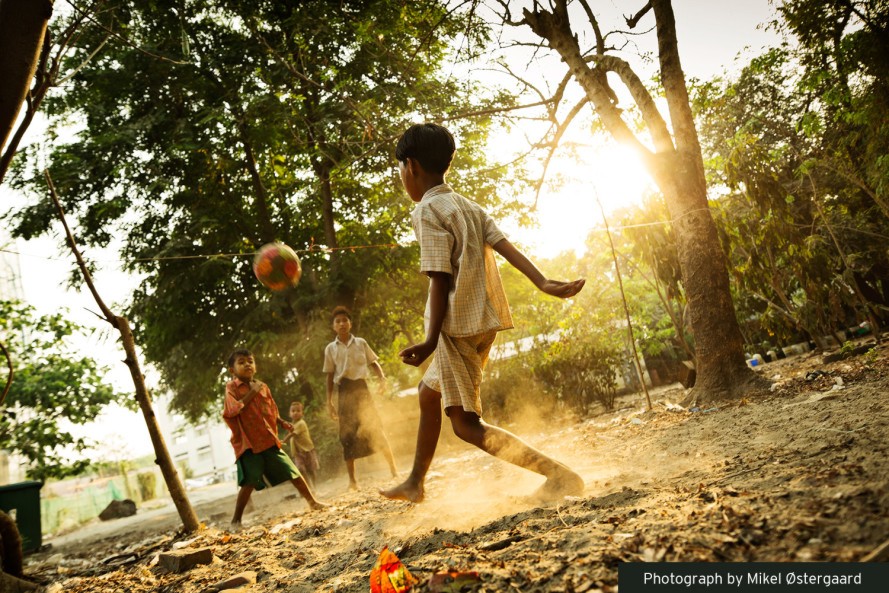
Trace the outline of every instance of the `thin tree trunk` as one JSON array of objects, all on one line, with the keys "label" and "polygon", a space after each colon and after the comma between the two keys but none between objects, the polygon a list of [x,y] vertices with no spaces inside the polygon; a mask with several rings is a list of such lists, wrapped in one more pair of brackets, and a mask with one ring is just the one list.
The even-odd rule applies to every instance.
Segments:
[{"label": "thin tree trunk", "polygon": [[151,399],[138,360],[134,338],[127,319],[116,315],[108,308],[98,293],[92,281],[91,275],[81,255],[69,228],[60,202],[48,170],[45,175],[52,198],[65,231],[68,242],[89,289],[105,318],[120,334],[126,357],[124,361],[129,368],[134,385],[136,398],[144,417],[156,456],[155,462],[159,465],[172,499],[178,511],[186,532],[193,532],[200,529],[200,524],[186,494],[165,443],[151,404]]}]

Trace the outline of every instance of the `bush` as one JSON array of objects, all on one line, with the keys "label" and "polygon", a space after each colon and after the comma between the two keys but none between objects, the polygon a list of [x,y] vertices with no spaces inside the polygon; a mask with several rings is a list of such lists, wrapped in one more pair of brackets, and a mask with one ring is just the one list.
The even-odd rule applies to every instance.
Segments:
[{"label": "bush", "polygon": [[137,479],[141,500],[145,501],[153,499],[156,495],[157,479],[155,472],[143,472],[136,475]]},{"label": "bush", "polygon": [[598,344],[589,339],[576,341],[564,340],[552,346],[535,369],[535,376],[547,389],[557,393],[561,404],[582,414],[590,413],[595,404],[601,404],[607,410],[613,409],[617,386],[617,374],[623,368],[624,362],[621,350],[607,344]]}]

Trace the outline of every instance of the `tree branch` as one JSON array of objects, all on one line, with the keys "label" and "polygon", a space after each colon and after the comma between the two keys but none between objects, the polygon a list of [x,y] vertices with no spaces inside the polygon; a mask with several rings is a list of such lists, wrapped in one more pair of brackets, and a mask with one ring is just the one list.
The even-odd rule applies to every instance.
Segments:
[{"label": "tree branch", "polygon": [[549,165],[554,154],[558,148],[561,139],[573,120],[579,113],[584,106],[590,102],[588,98],[584,96],[571,110],[562,123],[557,125],[555,132],[549,143],[549,151],[545,159],[542,173],[540,178],[536,183],[536,189],[534,203],[532,208],[536,208],[541,190],[545,180]]},{"label": "tree branch", "polygon": [[596,53],[603,56],[605,52],[604,38],[602,35],[598,22],[587,0],[580,0],[589,21],[593,29],[596,41]]},{"label": "tree branch", "polygon": [[513,111],[521,110],[539,106],[548,105],[554,102],[556,99],[548,99],[533,103],[503,108],[492,108],[462,113],[438,118],[442,121],[448,121],[495,114],[501,114]]},{"label": "tree branch", "polygon": [[146,50],[132,42],[127,38],[115,32],[78,7],[72,0],[67,0],[68,4],[83,17],[108,33],[108,34],[121,41],[126,45],[147,56],[179,65],[188,65],[190,62],[175,60]]},{"label": "tree branch", "polygon": [[96,289],[88,268],[77,246],[73,236],[67,223],[63,208],[58,197],[50,174],[48,168],[44,172],[44,176],[47,182],[51,198],[55,205],[64,229],[67,241],[73,253],[90,291],[97,304],[105,317],[105,320],[115,328],[119,329],[118,317],[113,313],[109,309],[101,298]]},{"label": "tree branch", "polygon": [[644,84],[629,64],[624,60],[615,56],[601,56],[597,55],[588,57],[587,61],[593,61],[606,70],[617,73],[640,109],[642,116],[649,128],[650,133],[657,151],[666,151],[674,149],[673,142],[666,124],[650,94]]},{"label": "tree branch", "polygon": [[652,6],[651,2],[649,0],[633,17],[625,16],[625,21],[630,29],[636,28],[635,27],[644,15],[651,10]]},{"label": "tree branch", "polygon": [[604,70],[599,77],[588,65],[567,20],[567,12],[562,0],[560,13],[558,5],[552,14],[535,5],[534,10],[524,9],[524,22],[539,36],[547,40],[552,48],[556,50],[569,67],[571,75],[579,82],[595,109],[604,126],[614,138],[629,145],[636,150],[653,169],[658,165],[653,161],[654,155],[642,144],[622,118],[620,109],[613,102],[607,86],[603,84]]},{"label": "tree branch", "polygon": [[651,0],[657,24],[656,30],[658,42],[658,55],[660,66],[661,82],[664,88],[673,129],[676,149],[688,155],[697,155],[695,165],[699,170],[700,180],[703,181],[703,164],[701,160],[701,150],[694,125],[694,121],[679,55],[676,35],[675,18],[670,0]]}]

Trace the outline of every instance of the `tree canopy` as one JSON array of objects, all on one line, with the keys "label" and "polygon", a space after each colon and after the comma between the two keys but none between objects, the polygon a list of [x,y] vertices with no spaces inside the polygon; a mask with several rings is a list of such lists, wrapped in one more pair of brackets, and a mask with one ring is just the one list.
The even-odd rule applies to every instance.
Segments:
[{"label": "tree canopy", "polygon": [[[106,245],[120,239],[127,268],[143,278],[128,311],[146,358],[158,368],[177,408],[196,418],[219,396],[218,380],[230,349],[243,344],[255,350],[274,393],[305,389],[320,368],[321,352],[317,338],[330,336],[326,313],[337,303],[353,306],[364,332],[378,338],[411,340],[418,334],[423,280],[414,270],[417,250],[398,246],[410,236],[409,201],[402,194],[392,155],[395,138],[416,119],[446,120],[461,144],[454,170],[462,190],[490,208],[502,205],[503,168],[483,173],[485,139],[492,124],[489,116],[458,117],[511,99],[450,76],[444,66],[484,44],[487,29],[472,25],[473,14],[449,10],[442,2],[210,2],[122,2],[95,15],[100,24],[82,35],[72,61],[107,43],[46,106],[54,124],[43,154],[68,213],[78,221],[78,240],[85,245]],[[268,241],[281,240],[299,251],[305,271],[301,285],[288,293],[270,294],[251,276],[251,254]],[[14,216],[17,234],[26,238],[48,231],[54,218],[49,202],[40,198]],[[38,197],[44,191],[32,158],[30,167],[19,167],[17,183]],[[61,131],[73,123],[80,128],[75,138],[66,141]],[[368,291],[391,298],[383,304]]]}]

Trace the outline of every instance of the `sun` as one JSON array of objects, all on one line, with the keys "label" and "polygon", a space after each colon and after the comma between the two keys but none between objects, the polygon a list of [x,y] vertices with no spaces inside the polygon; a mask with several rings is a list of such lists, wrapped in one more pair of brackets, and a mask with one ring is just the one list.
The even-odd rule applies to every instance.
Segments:
[{"label": "sun", "polygon": [[538,227],[519,229],[513,235],[525,245],[537,257],[550,258],[564,251],[572,250],[579,254],[585,250],[585,241],[591,229],[603,227],[602,215],[596,198],[600,200],[607,216],[619,208],[641,203],[643,196],[653,188],[653,183],[637,155],[633,150],[614,141],[605,141],[601,146],[591,147],[586,152],[580,151],[580,161],[572,157],[554,158],[550,166],[550,174],[565,180],[559,187],[543,189],[537,204]]}]

